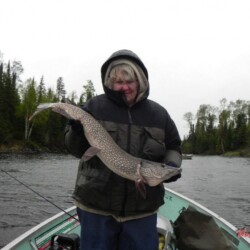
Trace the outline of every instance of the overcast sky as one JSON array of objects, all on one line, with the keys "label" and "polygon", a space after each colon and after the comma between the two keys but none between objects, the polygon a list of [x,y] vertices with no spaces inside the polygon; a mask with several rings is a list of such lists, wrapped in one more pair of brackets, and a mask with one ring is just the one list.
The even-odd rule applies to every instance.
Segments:
[{"label": "overcast sky", "polygon": [[21,61],[24,69],[21,79],[24,81],[33,76],[38,83],[43,75],[47,87],[55,88],[58,77],[63,77],[67,93],[75,91],[80,95],[87,80],[93,81],[97,94],[103,93],[100,75],[100,68],[103,62],[115,51],[119,49],[130,49],[140,56],[148,69],[151,89],[149,98],[159,103],[166,108],[176,123],[182,138],[189,131],[183,116],[187,111],[195,114],[201,104],[209,104],[218,107],[220,99],[225,98],[229,101],[244,100],[250,100],[250,0],[127,0],[0,0],[0,49],[5,62],[14,60]]}]

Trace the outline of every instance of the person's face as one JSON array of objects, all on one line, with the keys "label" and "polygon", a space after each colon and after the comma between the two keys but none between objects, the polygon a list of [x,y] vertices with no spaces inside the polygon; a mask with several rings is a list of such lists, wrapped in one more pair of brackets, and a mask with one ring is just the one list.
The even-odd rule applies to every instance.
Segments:
[{"label": "person's face", "polygon": [[116,91],[119,91],[123,93],[128,105],[131,106],[133,105],[136,99],[138,91],[138,84],[137,80],[131,79],[126,79],[126,78],[122,72],[118,71],[114,80],[112,89]]}]

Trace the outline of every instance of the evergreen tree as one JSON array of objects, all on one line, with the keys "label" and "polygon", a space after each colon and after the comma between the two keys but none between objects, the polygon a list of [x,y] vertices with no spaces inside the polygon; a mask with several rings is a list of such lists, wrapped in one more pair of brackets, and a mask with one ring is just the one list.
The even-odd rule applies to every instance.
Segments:
[{"label": "evergreen tree", "polygon": [[76,104],[77,96],[76,92],[74,91],[70,93],[68,97],[68,98],[70,102],[70,103],[75,104]]},{"label": "evergreen tree", "polygon": [[247,145],[250,145],[250,101],[248,101],[247,104]]},{"label": "evergreen tree", "polygon": [[218,152],[223,153],[228,149],[229,149],[230,146],[227,138],[228,138],[229,133],[230,117],[230,111],[228,110],[222,110],[220,114],[219,115],[219,122],[217,132],[217,148]]},{"label": "evergreen tree", "polygon": [[[196,120],[195,129],[193,129],[190,120],[190,116],[187,112],[183,118],[188,121],[190,125],[190,131],[188,137],[183,139],[183,149],[188,150],[192,149],[192,153],[208,153],[219,154],[227,152],[229,150],[236,150],[241,148],[250,147],[250,127],[249,123],[250,115],[250,103],[242,100],[238,100],[235,102],[230,102],[228,106],[225,98],[220,101],[220,109],[218,109],[209,105],[200,105],[199,109],[196,116]],[[217,112],[218,114],[218,119],[217,117]],[[218,125],[216,122],[218,120]]]},{"label": "evergreen tree", "polygon": [[11,72],[11,68],[10,61],[7,66],[6,72],[2,71],[2,79],[1,81],[3,93],[2,91],[2,115],[3,123],[2,121],[3,129],[3,137],[2,139],[7,142],[10,140],[14,139],[18,130],[17,128],[19,123],[18,122],[16,118],[16,110],[18,106],[20,101],[19,99],[18,90],[16,84],[17,76],[15,72]]},{"label": "evergreen tree", "polygon": [[56,90],[58,102],[59,100],[60,102],[64,100],[65,100],[66,93],[65,88],[64,81],[63,83],[63,78],[61,77],[59,77],[57,81],[57,86]]},{"label": "evergreen tree", "polygon": [[86,85],[83,85],[83,87],[84,91],[80,97],[79,104],[82,104],[86,102],[90,99],[95,96],[95,90],[93,82],[90,80],[88,80]]},{"label": "evergreen tree", "polygon": [[49,88],[46,93],[46,98],[45,102],[54,102],[58,101],[57,98],[56,93],[51,89],[53,88]]},{"label": "evergreen tree", "polygon": [[235,149],[246,146],[247,142],[247,122],[246,115],[243,113],[241,113],[237,115],[236,120],[236,128],[235,126],[233,141],[234,139],[234,145]]},{"label": "evergreen tree", "polygon": [[0,118],[1,116],[0,123],[0,143],[3,142],[5,137],[7,124],[7,119],[5,111],[5,91],[3,77],[4,72],[3,71],[3,63],[1,63],[0,66]]},{"label": "evergreen tree", "polygon": [[46,89],[44,81],[44,77],[42,76],[40,80],[40,82],[38,88],[38,96],[37,100],[38,104],[44,102],[44,101],[46,97]]}]

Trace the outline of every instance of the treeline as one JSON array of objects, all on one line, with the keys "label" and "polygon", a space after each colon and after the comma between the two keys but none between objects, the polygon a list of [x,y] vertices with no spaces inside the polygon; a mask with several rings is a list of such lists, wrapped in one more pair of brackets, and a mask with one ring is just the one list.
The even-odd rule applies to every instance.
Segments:
[{"label": "treeline", "polygon": [[6,64],[0,60],[0,145],[7,145],[14,142],[23,142],[30,146],[43,146],[53,150],[64,150],[63,137],[63,132],[67,122],[65,118],[49,111],[44,112],[40,115],[30,122],[29,118],[36,108],[39,103],[52,102],[63,102],[67,98],[73,103],[80,105],[93,96],[95,91],[92,81],[89,80],[83,87],[83,91],[78,99],[75,91],[68,95],[65,90],[65,85],[62,77],[59,77],[56,83],[56,90],[46,87],[43,75],[38,83],[34,78],[27,79],[24,83],[20,80],[20,76],[23,71],[21,63],[15,62]]},{"label": "treeline", "polygon": [[240,100],[228,102],[224,97],[220,102],[220,107],[216,107],[209,105],[201,105],[195,115],[189,112],[184,115],[184,119],[187,121],[189,128],[189,135],[184,138],[182,146],[185,153],[202,154],[223,154],[227,152],[250,148],[250,101]]},{"label": "treeline", "polygon": [[[65,88],[65,84],[62,77],[58,77],[55,91],[51,88],[47,88],[43,76],[42,76],[38,83],[33,77],[22,82],[19,76],[23,73],[23,68],[21,62],[17,61],[5,64],[0,57],[0,145],[7,145],[14,142],[21,142],[31,146],[43,146],[53,150],[64,150],[63,137],[63,132],[67,122],[65,118],[52,112],[48,111],[42,113],[30,122],[29,118],[36,108],[39,103],[52,102],[64,102],[66,98],[77,105],[82,104],[95,95],[94,84],[90,80],[83,86],[83,90],[78,99],[76,92],[66,93]],[[250,148],[250,101],[238,100],[234,102],[223,99],[220,102],[220,107],[216,107],[209,105],[201,105],[195,115],[190,112],[186,113],[184,117],[189,127],[189,134],[183,139],[182,148],[184,153],[201,154],[222,154],[229,151],[233,151],[244,148]]]}]

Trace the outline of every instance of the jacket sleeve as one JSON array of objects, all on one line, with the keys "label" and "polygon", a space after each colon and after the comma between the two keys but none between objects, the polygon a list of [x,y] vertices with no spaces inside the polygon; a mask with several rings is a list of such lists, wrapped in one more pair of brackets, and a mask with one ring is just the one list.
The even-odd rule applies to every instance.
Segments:
[{"label": "jacket sleeve", "polygon": [[170,163],[169,166],[172,163],[173,166],[180,167],[182,162],[181,142],[180,136],[176,126],[174,122],[168,114],[168,121],[165,128],[165,133],[166,137],[165,140],[166,150],[164,162],[167,164]]},{"label": "jacket sleeve", "polygon": [[[170,166],[180,168],[182,163],[182,156],[178,151],[172,150],[167,150],[166,153],[165,160],[165,164],[169,165]],[[166,183],[168,183],[176,181],[180,178],[181,178],[182,174],[180,173],[176,175],[171,177],[171,178],[164,181]]]},{"label": "jacket sleeve", "polygon": [[[165,158],[164,160],[165,164],[175,167],[180,168],[182,163],[181,141],[177,128],[175,124],[171,118],[169,116],[169,121],[166,128],[166,147]],[[173,182],[180,178],[181,178],[181,173],[176,175],[165,181],[165,183]]]},{"label": "jacket sleeve", "polygon": [[90,146],[85,136],[80,136],[71,129],[71,126],[67,125],[65,129],[64,137],[65,143],[66,148],[69,153],[78,158],[81,158],[84,153],[89,147]]}]

